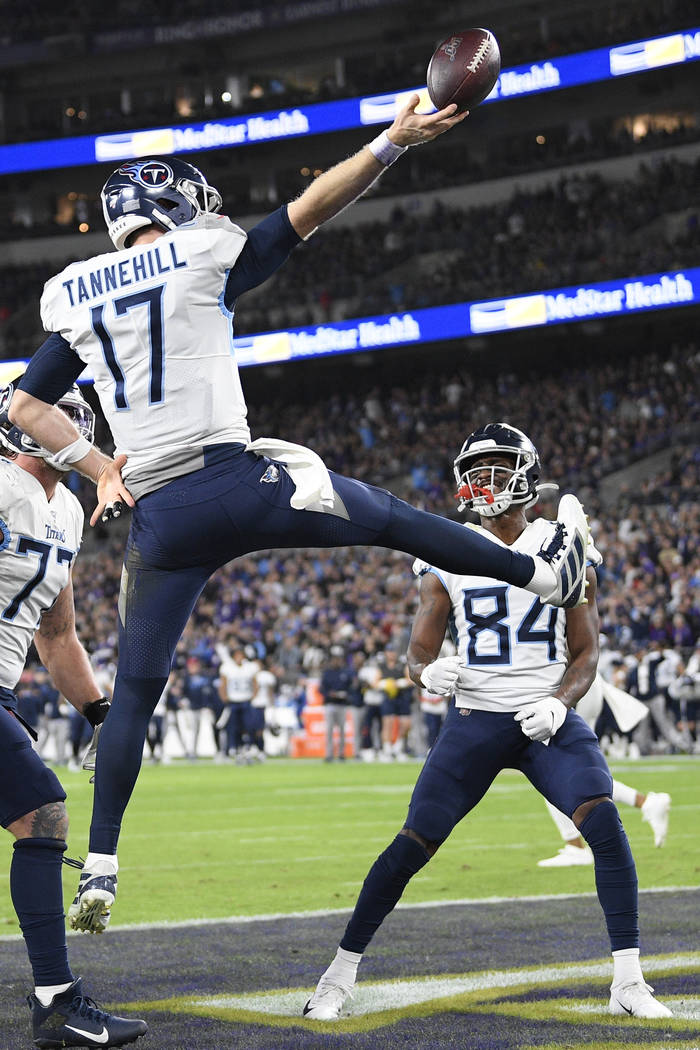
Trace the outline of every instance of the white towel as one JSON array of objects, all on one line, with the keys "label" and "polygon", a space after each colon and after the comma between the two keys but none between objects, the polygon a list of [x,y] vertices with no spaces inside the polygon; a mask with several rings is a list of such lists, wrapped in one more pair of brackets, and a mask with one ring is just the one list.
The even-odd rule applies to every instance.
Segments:
[{"label": "white towel", "polygon": [[295,491],[290,500],[292,509],[303,510],[314,504],[329,508],[333,507],[335,498],[332,483],[328,469],[319,455],[310,449],[300,445],[274,438],[262,437],[247,445],[245,449],[260,457],[265,456],[284,465],[296,487]]},{"label": "white towel", "polygon": [[601,679],[603,694],[609,706],[621,732],[626,733],[635,728],[643,719],[649,715],[649,708],[639,700],[628,693],[603,679]]}]

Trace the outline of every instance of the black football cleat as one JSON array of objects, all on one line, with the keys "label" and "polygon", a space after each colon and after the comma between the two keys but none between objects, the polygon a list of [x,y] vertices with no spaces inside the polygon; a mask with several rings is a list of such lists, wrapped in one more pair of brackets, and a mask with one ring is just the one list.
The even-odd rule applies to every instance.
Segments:
[{"label": "black football cleat", "polygon": [[32,1012],[33,1038],[34,1045],[42,1050],[69,1047],[99,1048],[121,1047],[133,1042],[148,1031],[146,1022],[139,1019],[133,1020],[112,1015],[99,1009],[92,999],[83,996],[81,979],[77,978],[65,991],[54,996],[49,1006],[43,1006],[34,994],[28,996],[27,1001]]}]

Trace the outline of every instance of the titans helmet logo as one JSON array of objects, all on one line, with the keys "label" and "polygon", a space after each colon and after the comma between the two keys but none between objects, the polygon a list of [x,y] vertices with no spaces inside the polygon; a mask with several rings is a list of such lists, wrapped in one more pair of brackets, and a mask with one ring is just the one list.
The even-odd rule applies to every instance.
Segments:
[{"label": "titans helmet logo", "polygon": [[146,162],[139,162],[123,165],[119,170],[121,174],[128,175],[132,181],[148,189],[167,186],[173,181],[173,173],[171,169],[166,163],[159,161],[148,161]]}]

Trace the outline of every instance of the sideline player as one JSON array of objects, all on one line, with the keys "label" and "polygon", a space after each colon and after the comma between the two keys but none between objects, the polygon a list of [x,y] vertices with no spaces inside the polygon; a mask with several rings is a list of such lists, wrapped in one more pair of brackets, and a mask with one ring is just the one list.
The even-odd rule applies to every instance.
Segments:
[{"label": "sideline player", "polygon": [[[112,707],[97,772],[89,850],[78,892],[69,914],[75,927],[101,932],[107,922],[117,883],[117,845],[123,814],[138,776],[147,724],[169,673],[177,642],[206,581],[219,566],[244,553],[267,548],[375,545],[405,551],[456,573],[479,571],[525,588],[562,607],[585,601],[586,519],[575,496],[562,497],[558,523],[541,551],[522,554],[447,519],[418,510],[384,490],[329,472],[315,452],[280,440],[264,438],[251,444],[240,380],[230,345],[233,308],[238,296],[270,277],[299,242],[361,195],[409,147],[435,138],[464,119],[452,106],[431,115],[416,114],[419,96],[413,95],[390,126],[362,150],[324,173],[297,199],[274,212],[247,234],[218,214],[222,198],[197,169],[179,159],[139,161],[123,165],[107,180],[102,195],[105,218],[117,252],[71,265],[47,283],[41,301],[42,321],[50,336],[31,360],[11,406],[12,418],[43,445],[96,482],[98,505],[90,521],[118,510],[117,502],[135,506],[125,558],[119,602],[119,659]],[[96,458],[65,418],[50,407],[89,363],[99,399],[119,453],[112,464]]]},{"label": "sideline player", "polygon": [[270,661],[262,659],[255,680],[255,692],[251,702],[249,731],[251,738],[251,747],[248,755],[253,761],[264,762],[266,758],[265,743],[265,730],[269,718],[274,717],[272,714],[275,706],[275,693],[277,685],[277,677],[270,668]]},{"label": "sideline player", "polygon": [[235,645],[230,655],[225,645],[221,644],[216,648],[221,661],[219,672],[219,696],[224,706],[223,713],[217,721],[217,728],[224,730],[226,743],[223,750],[226,756],[233,754],[234,760],[239,764],[246,762],[253,742],[250,732],[250,713],[251,703],[256,691],[256,683],[259,666],[257,662],[247,659],[244,647]]},{"label": "sideline player", "polygon": [[[81,978],[74,977],[68,962],[63,905],[61,871],[68,827],[64,792],[56,775],[42,762],[18,716],[15,690],[32,641],[58,689],[94,727],[100,727],[110,703],[101,696],[86,653],[76,636],[71,571],[82,537],[83,511],[76,497],[60,482],[62,470],[54,465],[53,457],[7,421],[6,407],[12,389],[0,390],[0,704],[0,822],[15,838],[10,874],[10,892],[32,966],[35,988],[28,1001],[32,1014],[33,1038],[38,1046],[123,1046],[147,1031],[145,1022],[108,1015],[83,995]],[[72,418],[88,442],[93,440],[94,414],[75,387],[58,402],[59,409]]]},{"label": "sideline player", "polygon": [[[521,588],[497,584],[480,574],[455,575],[417,564],[421,577],[419,606],[413,626],[407,656],[411,679],[435,693],[456,698],[415,786],[403,828],[370,869],[336,955],[303,1012],[311,1020],[336,1020],[353,986],[361,956],[387,914],[394,908],[409,881],[431,858],[463,817],[480,801],[501,769],[516,768],[556,807],[569,815],[594,852],[597,893],[605,915],[613,956],[613,977],[609,1005],[610,1013],[646,1018],[669,1017],[671,1012],[653,997],[640,969],[636,869],[627,839],[611,797],[612,779],[594,733],[572,709],[594,680],[598,655],[598,617],[595,602],[595,571],[588,567],[590,604],[563,612],[546,606]],[[524,433],[504,423],[491,423],[475,431],[466,441],[454,465],[462,504],[480,513],[483,527],[503,543],[524,550],[536,550],[554,526],[541,518],[529,525],[524,510],[537,501],[540,466],[536,450]],[[451,616],[456,634],[457,656],[438,657]],[[600,554],[589,544],[589,558],[600,560]]]}]

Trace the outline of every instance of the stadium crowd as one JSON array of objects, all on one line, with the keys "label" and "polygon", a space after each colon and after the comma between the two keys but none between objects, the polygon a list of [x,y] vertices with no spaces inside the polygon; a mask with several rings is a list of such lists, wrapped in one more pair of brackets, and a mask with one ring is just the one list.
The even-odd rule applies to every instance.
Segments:
[{"label": "stadium crowd", "polygon": [[[532,192],[516,190],[509,200],[487,207],[461,208],[436,201],[414,209],[395,207],[388,221],[325,229],[296,249],[294,259],[263,286],[264,292],[249,292],[236,308],[236,335],[491,297],[680,268],[697,262],[699,231],[695,188],[700,174],[700,161],[689,163],[667,158],[661,162],[640,165],[636,178],[622,181],[605,180],[598,174],[563,176],[549,187]],[[38,300],[43,282],[56,272],[56,264],[4,268],[0,296],[0,351],[5,359],[31,354],[43,339],[34,305]]]},{"label": "stadium crowd", "polygon": [[[192,56],[184,73],[176,60],[169,87],[156,93],[148,88],[133,91],[129,106],[123,109],[111,84],[83,91],[75,106],[65,109],[58,99],[52,112],[44,105],[35,112],[23,114],[16,128],[11,109],[5,119],[4,142],[65,135],[114,132],[183,122],[183,113],[178,107],[181,83],[191,84],[187,97],[187,118],[193,121],[220,119],[241,113],[283,108],[348,97],[401,90],[424,83],[429,50],[439,39],[416,38],[415,25],[423,22],[424,9],[415,4],[415,21],[405,9],[390,37],[384,32],[372,51],[357,48],[344,56],[342,45],[330,43],[331,58],[285,73],[268,72],[268,63],[261,60],[259,69],[246,72],[240,104],[221,95],[227,77],[232,71],[229,49],[209,51],[206,69]],[[14,5],[5,14],[0,45],[36,44],[46,38],[78,57],[96,48],[103,54],[110,53],[109,28],[119,30],[114,46],[119,49],[144,47],[148,32],[160,27],[189,23],[184,39],[205,40],[223,26],[220,4],[139,2],[122,3],[112,12],[76,2],[61,5],[60,11],[48,0],[22,6]],[[539,62],[572,52],[633,41],[645,36],[686,29],[695,23],[695,11],[689,0],[671,0],[654,7],[617,3],[587,10],[584,17],[577,12],[552,14],[551,9],[533,10],[526,19],[515,20],[509,12],[494,12],[488,23],[500,41],[504,67],[526,62]],[[289,5],[287,13],[274,11],[275,4],[255,5],[262,22],[253,20],[250,28],[263,28],[272,16],[276,26],[293,23],[300,17],[313,18],[313,5]],[[123,19],[135,19],[130,41]],[[336,73],[336,58],[343,56],[342,74]],[[210,89],[219,80],[220,91]]]},{"label": "stadium crowd", "polygon": [[[700,164],[666,160],[656,165],[641,165],[635,179],[607,182],[599,174],[562,176],[557,184],[534,192],[515,191],[508,201],[485,207],[465,209],[435,201],[424,209],[395,208],[388,223],[362,223],[349,228],[331,227],[319,234],[317,242],[299,247],[294,263],[280,270],[267,288],[279,306],[272,311],[260,309],[254,292],[243,301],[237,316],[237,334],[424,307],[539,290],[693,265],[698,255],[698,216],[695,190]],[[651,223],[658,223],[660,236],[648,236]],[[680,221],[664,228],[664,219],[679,215]]]},{"label": "stadium crowd", "polygon": [[[378,483],[431,510],[455,516],[451,462],[467,431],[493,418],[504,418],[536,437],[546,478],[580,494],[590,512],[595,540],[604,557],[599,582],[599,604],[606,670],[617,684],[628,687],[640,662],[665,654],[663,689],[675,724],[682,721],[697,678],[683,679],[700,635],[700,454],[694,437],[700,422],[696,397],[699,347],[686,344],[635,358],[635,379],[630,379],[628,361],[598,363],[597,367],[555,367],[546,379],[535,373],[480,374],[477,380],[467,371],[421,371],[410,383],[385,389],[367,384],[312,403],[285,405],[281,396],[251,402],[251,415],[260,433],[277,433],[315,448],[332,468]],[[207,585],[182,639],[167,702],[185,754],[193,749],[183,738],[182,719],[191,718],[189,693],[196,694],[196,711],[208,706],[217,721],[225,710],[217,683],[220,666],[236,648],[276,678],[270,693],[268,723],[277,724],[272,708],[292,708],[298,716],[306,702],[308,685],[320,679],[337,649],[354,684],[344,703],[362,709],[362,751],[388,756],[379,729],[382,694],[401,690],[397,675],[385,673],[386,650],[404,653],[417,598],[408,555],[374,549],[265,552],[241,558],[221,569]],[[117,642],[115,613],[123,543],[105,532],[101,542],[81,554],[74,576],[78,633],[100,669],[112,666]],[[662,449],[670,450],[663,467],[639,482],[629,480],[635,463]],[[678,747],[680,738],[650,735],[646,748]],[[421,754],[429,737],[414,728],[411,749]],[[35,696],[37,670],[29,667],[22,688]],[[604,499],[605,480],[620,470],[623,478]],[[684,749],[693,748],[692,723],[681,738]],[[430,697],[421,698],[425,714],[435,714]],[[216,733],[220,748],[228,749],[229,735]],[[91,507],[92,491],[80,488],[81,499]],[[399,754],[406,754],[406,733],[398,740]],[[420,699],[409,684],[414,706]],[[547,513],[544,500],[534,512]]]},{"label": "stadium crowd", "polygon": [[[551,122],[538,132],[511,130],[505,137],[471,139],[468,153],[462,143],[440,143],[439,165],[428,151],[413,151],[402,163],[393,167],[372,189],[372,197],[416,194],[554,168],[572,166],[607,158],[649,153],[698,141],[700,126],[694,113],[681,111],[656,117],[647,115],[636,121],[631,118],[605,117]],[[90,193],[76,192],[58,202],[51,186],[42,198],[37,191],[29,202],[25,183],[17,177],[9,177],[7,193],[0,205],[0,231],[8,240],[74,234],[84,228],[99,229],[102,223],[101,204],[97,187]],[[229,213],[235,218],[257,213],[261,209],[259,171],[249,166],[246,154],[220,155],[214,152],[201,162],[211,182],[221,191]],[[264,207],[272,207],[297,196],[315,177],[309,166],[285,166],[281,158],[273,172],[266,172]]]}]

